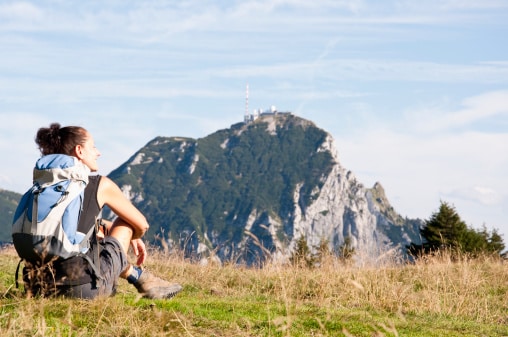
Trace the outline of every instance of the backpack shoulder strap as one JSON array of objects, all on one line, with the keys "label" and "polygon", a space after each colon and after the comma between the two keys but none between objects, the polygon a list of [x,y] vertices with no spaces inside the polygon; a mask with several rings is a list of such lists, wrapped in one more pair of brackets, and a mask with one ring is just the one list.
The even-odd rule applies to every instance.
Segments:
[{"label": "backpack shoulder strap", "polygon": [[19,274],[20,266],[23,261],[23,259],[20,259],[17,265],[17,266],[15,274],[15,283],[16,289],[19,289],[19,283],[18,278],[19,280]]},{"label": "backpack shoulder strap", "polygon": [[92,257],[88,254],[80,254],[89,264],[93,271],[93,273],[98,279],[102,279],[102,273],[100,267],[100,258],[101,246],[98,241],[96,235],[99,231],[99,227],[102,222],[100,218],[96,218],[95,222],[82,241],[81,245],[87,245],[87,248],[92,249],[91,253]]},{"label": "backpack shoulder strap", "polygon": [[97,197],[98,189],[100,183],[101,177],[100,175],[96,176],[90,176],[88,185],[87,185],[84,193],[83,206],[83,210],[80,216],[78,223],[78,232],[86,233],[93,227],[97,217],[100,217],[101,209],[98,203]]}]

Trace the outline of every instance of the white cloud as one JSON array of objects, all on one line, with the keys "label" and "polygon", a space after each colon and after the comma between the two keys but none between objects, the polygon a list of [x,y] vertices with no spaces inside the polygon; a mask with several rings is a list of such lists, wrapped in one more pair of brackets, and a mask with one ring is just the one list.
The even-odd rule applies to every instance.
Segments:
[{"label": "white cloud", "polygon": [[508,8],[508,3],[503,0],[484,0],[480,1],[472,0],[434,0],[435,4],[441,8],[449,10],[461,9],[464,10],[495,9],[499,9]]},{"label": "white cloud", "polygon": [[[343,165],[355,172],[358,178],[368,186],[379,180],[384,186],[390,201],[399,212],[412,216],[425,217],[438,206],[439,201],[443,199],[463,206],[462,212],[470,219],[474,217],[474,221],[479,221],[475,211],[479,212],[487,206],[503,207],[508,199],[508,182],[505,178],[508,171],[508,132],[473,131],[475,124],[482,119],[508,113],[507,102],[507,92],[497,91],[469,97],[463,100],[463,108],[456,111],[448,112],[449,116],[441,108],[437,110],[431,106],[409,115],[397,124],[393,124],[390,120],[376,119],[376,123],[366,124],[356,130],[336,137],[340,156]],[[465,126],[461,131],[452,127],[458,124]],[[500,212],[492,210],[492,216]],[[422,121],[427,122],[423,128]]]},{"label": "white cloud", "polygon": [[450,111],[445,107],[438,106],[428,107],[413,111],[407,116],[409,119],[408,124],[414,127],[410,128],[422,132],[433,132],[460,128],[466,126],[474,127],[473,123],[500,115],[508,116],[508,90],[489,92],[466,98],[461,103],[461,108],[455,111]]},{"label": "white cloud", "polygon": [[476,202],[487,206],[498,205],[503,201],[503,197],[499,192],[494,189],[489,187],[475,186],[469,187],[463,187],[444,192],[444,194],[447,198],[456,199],[463,199],[463,200]]},{"label": "white cloud", "polygon": [[44,18],[44,14],[42,10],[36,6],[28,2],[12,2],[8,4],[4,4],[0,5],[0,16],[3,20],[12,21],[20,21],[28,23],[40,22]]},{"label": "white cloud", "polygon": [[[66,34],[72,32],[86,34],[100,40],[118,39],[136,41],[144,41],[149,43],[169,41],[178,34],[189,32],[277,32],[324,32],[336,31],[339,24],[342,31],[347,27],[356,31],[361,26],[378,25],[420,24],[427,25],[466,21],[488,22],[483,14],[475,11],[479,9],[494,9],[506,7],[501,1],[480,1],[454,2],[433,1],[415,5],[417,2],[386,1],[380,4],[376,1],[349,0],[345,1],[322,0],[316,1],[287,0],[270,0],[266,1],[241,1],[219,4],[214,2],[190,1],[178,3],[167,1],[133,1],[111,2],[96,1],[76,2],[69,6],[64,2],[54,2],[43,1],[35,3],[25,2],[17,2],[0,6],[0,16],[7,20],[0,24],[0,29],[49,32],[60,31]],[[468,17],[454,13],[458,9],[467,13]]]}]

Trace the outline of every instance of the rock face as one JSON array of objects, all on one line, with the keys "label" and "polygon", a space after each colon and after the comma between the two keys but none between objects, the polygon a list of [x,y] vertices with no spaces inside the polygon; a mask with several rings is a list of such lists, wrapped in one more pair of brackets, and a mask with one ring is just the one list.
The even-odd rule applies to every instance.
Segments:
[{"label": "rock face", "polygon": [[312,250],[323,242],[327,242],[331,251],[337,251],[348,239],[358,256],[374,259],[390,249],[404,253],[405,246],[412,242],[419,243],[420,220],[403,219],[390,205],[380,184],[376,183],[373,188],[365,188],[352,173],[341,166],[333,138],[311,122],[293,115],[273,113],[261,116],[253,122],[237,124],[201,139],[159,137],[150,142],[110,175],[137,206],[145,213],[151,224],[149,235],[165,248],[179,246],[189,256],[199,258],[213,255],[225,260],[250,264],[264,261],[268,258],[287,259],[293,250],[297,240],[303,236]]},{"label": "rock face", "polygon": [[296,206],[295,229],[293,237],[304,235],[307,239],[309,246],[318,246],[322,238],[328,239],[334,247],[339,246],[348,237],[352,240],[352,244],[356,249],[369,255],[376,253],[380,244],[388,241],[384,234],[377,232],[377,217],[373,211],[376,207],[367,196],[367,191],[357,180],[351,171],[344,169],[338,162],[333,144],[333,140],[329,138],[326,143],[336,162],[326,179],[317,199],[304,211]]}]

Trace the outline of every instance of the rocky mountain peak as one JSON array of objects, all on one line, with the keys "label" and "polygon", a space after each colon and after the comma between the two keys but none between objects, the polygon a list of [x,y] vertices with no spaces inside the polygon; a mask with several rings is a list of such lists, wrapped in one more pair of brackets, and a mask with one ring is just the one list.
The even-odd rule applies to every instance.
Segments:
[{"label": "rocky mountain peak", "polygon": [[347,238],[358,252],[365,256],[377,256],[386,249],[402,249],[411,241],[418,242],[418,221],[405,220],[393,210],[380,183],[369,189],[364,187],[350,171],[340,165],[334,138],[312,122],[288,113],[273,113],[258,116],[255,120],[237,124],[199,139],[158,137],[150,142],[110,175],[146,215],[152,225],[149,234],[168,246],[178,246],[185,249],[186,253],[197,258],[213,253],[222,259],[256,263],[268,258],[286,259],[291,253],[297,240],[303,236],[311,248],[319,246],[325,239],[331,251],[337,251]]}]

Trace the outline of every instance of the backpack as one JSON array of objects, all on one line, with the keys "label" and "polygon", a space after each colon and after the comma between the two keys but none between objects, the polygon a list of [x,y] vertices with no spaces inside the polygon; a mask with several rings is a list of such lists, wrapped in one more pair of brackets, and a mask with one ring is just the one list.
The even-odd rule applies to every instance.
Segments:
[{"label": "backpack", "polygon": [[[76,231],[83,206],[84,190],[88,182],[89,168],[75,157],[61,154],[53,154],[41,157],[36,163],[33,173],[33,185],[22,197],[15,212],[12,229],[12,237],[14,246],[20,258],[33,266],[40,267],[45,265],[56,259],[65,259],[75,256],[80,255],[86,258],[97,276],[100,277],[99,269],[89,256],[85,254],[91,247],[91,240],[95,233],[96,227],[92,225],[86,234]],[[16,272],[16,285],[19,268],[19,263]]]}]

